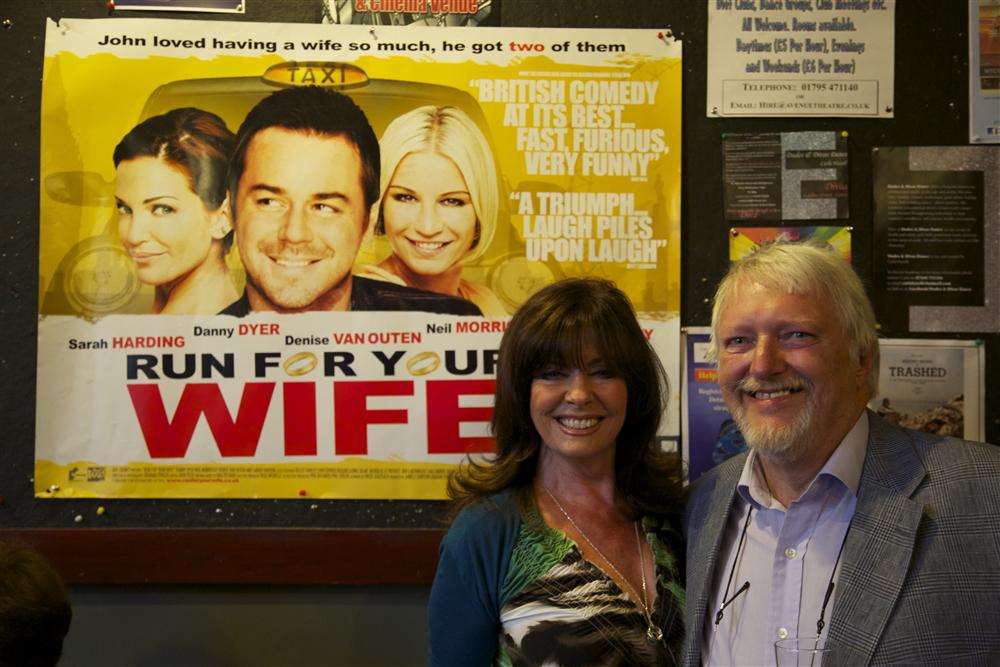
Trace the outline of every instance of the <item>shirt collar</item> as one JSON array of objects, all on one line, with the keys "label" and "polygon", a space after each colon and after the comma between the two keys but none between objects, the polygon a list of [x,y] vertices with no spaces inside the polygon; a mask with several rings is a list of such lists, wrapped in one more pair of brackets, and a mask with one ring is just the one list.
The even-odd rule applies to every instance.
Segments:
[{"label": "shirt collar", "polygon": [[[869,427],[867,412],[863,410],[858,419],[808,487],[807,495],[818,479],[825,478],[839,481],[843,487],[856,497],[858,490],[869,437]],[[771,494],[760,469],[756,451],[751,448],[742,470],[736,489],[746,503],[750,503],[758,509],[787,509]]]}]

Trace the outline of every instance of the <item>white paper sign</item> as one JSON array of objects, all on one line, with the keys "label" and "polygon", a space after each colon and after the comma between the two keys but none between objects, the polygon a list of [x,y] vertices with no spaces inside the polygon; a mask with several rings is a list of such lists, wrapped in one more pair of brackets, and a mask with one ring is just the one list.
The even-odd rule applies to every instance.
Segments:
[{"label": "white paper sign", "polygon": [[869,407],[888,420],[902,426],[936,434],[978,441],[984,439],[984,348],[978,340],[880,339],[879,394],[870,401]]},{"label": "white paper sign", "polygon": [[970,143],[1000,143],[1000,0],[969,0],[969,103]]},{"label": "white paper sign", "polygon": [[893,117],[894,24],[895,0],[708,0],[708,71],[707,116],[713,117],[756,116],[796,116]]}]

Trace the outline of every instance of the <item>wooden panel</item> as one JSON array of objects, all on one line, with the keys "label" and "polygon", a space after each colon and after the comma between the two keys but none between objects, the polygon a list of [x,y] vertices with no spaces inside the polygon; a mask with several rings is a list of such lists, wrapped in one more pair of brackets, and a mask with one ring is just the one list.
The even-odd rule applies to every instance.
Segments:
[{"label": "wooden panel", "polygon": [[171,583],[381,584],[431,584],[436,566],[438,548],[443,530],[215,529],[0,529],[0,539],[30,546],[45,554],[68,583],[105,584]]}]

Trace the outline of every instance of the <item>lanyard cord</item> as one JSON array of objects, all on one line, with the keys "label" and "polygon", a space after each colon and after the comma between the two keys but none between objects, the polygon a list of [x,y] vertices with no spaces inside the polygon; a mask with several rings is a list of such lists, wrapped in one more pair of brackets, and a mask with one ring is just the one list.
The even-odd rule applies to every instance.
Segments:
[{"label": "lanyard cord", "polygon": [[[734,559],[731,566],[729,575],[723,597],[723,602],[715,616],[715,625],[718,626],[722,621],[725,609],[750,587],[750,583],[748,579],[729,599],[728,594],[734,577],[741,550],[745,547],[746,537],[748,528],[753,510],[753,504],[748,504],[747,517],[742,528]],[[836,573],[853,521],[852,517],[837,554],[823,600],[817,624],[817,637],[820,636],[825,626],[825,612],[834,590]]]},{"label": "lanyard cord", "polygon": [[748,503],[748,509],[747,516],[742,529],[732,565],[730,571],[723,597],[723,602],[716,614],[715,619],[715,625],[718,626],[723,618],[724,609],[732,603],[740,595],[744,592],[749,589],[749,581],[746,581],[732,597],[728,598],[729,592],[736,569],[736,565],[739,559],[741,550],[745,545],[747,532],[753,510],[753,506]]}]

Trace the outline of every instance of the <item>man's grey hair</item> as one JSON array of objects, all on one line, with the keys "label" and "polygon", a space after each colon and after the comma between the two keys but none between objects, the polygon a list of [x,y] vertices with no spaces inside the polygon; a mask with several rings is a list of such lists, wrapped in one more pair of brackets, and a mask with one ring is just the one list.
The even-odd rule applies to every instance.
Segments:
[{"label": "man's grey hair", "polygon": [[744,258],[733,263],[718,287],[715,295],[712,314],[712,335],[711,354],[718,351],[718,330],[720,315],[741,285],[759,284],[767,289],[805,296],[826,296],[845,336],[851,342],[850,357],[858,364],[862,358],[870,356],[872,363],[867,380],[869,399],[877,394],[878,380],[879,350],[875,314],[860,279],[848,263],[829,245],[809,241],[800,243],[778,242],[766,245]]}]

